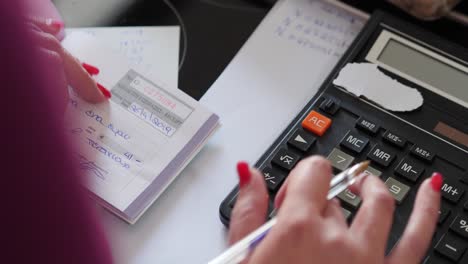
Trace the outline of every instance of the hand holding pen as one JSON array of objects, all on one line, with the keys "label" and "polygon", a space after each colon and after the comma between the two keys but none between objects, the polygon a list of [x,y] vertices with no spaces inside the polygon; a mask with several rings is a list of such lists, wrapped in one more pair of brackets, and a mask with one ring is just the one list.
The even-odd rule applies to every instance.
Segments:
[{"label": "hand holding pen", "polygon": [[[385,256],[386,245],[393,218],[395,203],[387,188],[378,177],[370,176],[356,182],[350,189],[362,198],[362,203],[351,225],[347,224],[338,200],[327,200],[332,177],[330,163],[321,157],[312,157],[301,161],[291,173],[276,197],[275,206],[278,210],[276,222],[243,263],[340,263],[389,263],[420,263],[430,243],[437,220],[440,203],[440,190],[443,178],[437,173],[422,183],[418,193],[413,211],[401,240],[388,256]],[[240,192],[232,214],[230,230],[230,243],[234,244],[264,224],[266,216],[267,202],[267,194],[262,174],[258,170],[251,169],[244,163],[239,163]]]}]

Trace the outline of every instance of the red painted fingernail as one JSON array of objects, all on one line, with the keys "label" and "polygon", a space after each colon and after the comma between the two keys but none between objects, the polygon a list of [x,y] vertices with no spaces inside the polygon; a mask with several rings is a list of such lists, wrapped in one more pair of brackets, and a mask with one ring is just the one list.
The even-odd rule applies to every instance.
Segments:
[{"label": "red painted fingernail", "polygon": [[250,181],[251,177],[249,166],[246,162],[238,162],[237,165],[237,170],[239,178],[239,184],[240,188],[242,188],[247,185]]},{"label": "red painted fingernail", "polygon": [[64,26],[64,22],[59,20],[51,19],[46,19],[46,25],[51,27],[56,33],[60,31]]},{"label": "red painted fingernail", "polygon": [[82,63],[83,68],[91,75],[95,75],[99,74],[100,70],[96,67],[92,65],[86,63]]},{"label": "red painted fingernail", "polygon": [[102,84],[97,83],[97,85],[99,89],[102,93],[107,99],[110,99],[112,95],[111,96],[111,92],[108,89],[101,85]]},{"label": "red painted fingernail", "polygon": [[434,191],[439,192],[440,192],[443,182],[443,178],[442,174],[436,172],[432,174],[431,181],[431,185]]}]

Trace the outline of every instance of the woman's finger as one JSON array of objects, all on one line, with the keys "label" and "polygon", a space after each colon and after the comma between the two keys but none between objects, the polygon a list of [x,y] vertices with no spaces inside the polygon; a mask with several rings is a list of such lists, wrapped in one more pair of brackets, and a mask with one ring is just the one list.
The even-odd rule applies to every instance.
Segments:
[{"label": "woman's finger", "polygon": [[440,207],[440,191],[443,181],[442,176],[438,173],[434,173],[430,179],[426,179],[421,185],[418,192],[410,219],[402,236],[396,247],[388,258],[387,263],[392,264],[419,263],[425,255],[433,236],[439,214],[438,214]]},{"label": "woman's finger", "polygon": [[336,199],[332,199],[334,200],[329,201],[326,209],[325,210],[324,215],[325,221],[330,222],[332,225],[341,229],[345,229],[348,227],[339,201]]},{"label": "woman's finger", "polygon": [[50,91],[54,94],[47,95],[52,98],[57,102],[58,112],[64,112],[69,99],[68,86],[66,78],[63,69],[63,63],[62,59],[59,54],[53,51],[43,48],[39,48],[39,55],[42,56],[43,60],[47,62],[48,68],[44,70],[48,76],[54,76],[54,78],[50,79],[51,87],[57,88]]},{"label": "woman's finger", "polygon": [[57,20],[51,18],[45,19],[34,17],[30,17],[29,16],[28,21],[33,24],[42,31],[49,34],[54,35],[56,35],[63,29],[64,25],[63,21]]},{"label": "woman's finger", "polygon": [[268,195],[263,176],[257,169],[250,169],[246,162],[240,162],[237,167],[240,180],[239,187],[239,192],[231,217],[229,239],[229,243],[232,244],[238,241],[265,223],[268,206]]},{"label": "woman's finger", "polygon": [[286,195],[279,214],[283,212],[287,215],[303,214],[301,212],[311,213],[322,216],[327,204],[327,196],[330,186],[331,175],[332,175],[330,162],[322,157],[318,156],[314,156],[303,160],[295,167],[288,177],[289,177],[287,188],[285,189]]},{"label": "woman's finger", "polygon": [[277,194],[276,194],[274,203],[275,209],[279,209],[281,206],[283,202],[285,197],[288,184],[289,180],[289,176],[284,182],[280,188],[280,189]]},{"label": "woman's finger", "polygon": [[355,217],[350,230],[352,236],[361,240],[361,244],[363,247],[372,248],[383,255],[385,252],[385,248],[393,219],[393,215],[395,208],[395,203],[394,199],[382,181],[376,177],[365,177],[362,181],[358,181],[355,185],[353,189],[362,199],[362,204],[356,216]]},{"label": "woman's finger", "polygon": [[89,102],[94,103],[98,103],[106,100],[109,96],[106,97],[105,94],[111,95],[107,89],[98,86],[97,84],[83,67],[80,62],[64,49],[59,41],[55,37],[50,34],[33,30],[32,34],[36,38],[37,44],[44,48],[56,52],[62,58],[64,70],[68,83],[77,93],[80,97]]}]

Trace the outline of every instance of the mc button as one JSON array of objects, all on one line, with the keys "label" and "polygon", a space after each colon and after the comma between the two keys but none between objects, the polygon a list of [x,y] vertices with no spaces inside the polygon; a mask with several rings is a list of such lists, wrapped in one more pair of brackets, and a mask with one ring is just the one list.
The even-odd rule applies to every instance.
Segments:
[{"label": "mc button", "polygon": [[302,124],[303,128],[308,130],[319,136],[322,136],[328,129],[331,126],[332,120],[322,115],[315,111],[311,111],[308,115],[303,121]]},{"label": "mc button", "polygon": [[356,153],[361,153],[363,149],[368,145],[369,139],[351,131],[349,131],[345,137],[341,141],[340,145]]}]

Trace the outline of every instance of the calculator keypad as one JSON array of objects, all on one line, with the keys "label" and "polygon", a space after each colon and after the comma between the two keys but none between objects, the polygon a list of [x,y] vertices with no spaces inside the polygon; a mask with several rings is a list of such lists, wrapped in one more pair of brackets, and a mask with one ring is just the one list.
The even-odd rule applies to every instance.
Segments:
[{"label": "calculator keypad", "polygon": [[[371,164],[365,172],[381,178],[394,198],[397,204],[396,214],[400,216],[393,221],[401,228],[392,231],[393,240],[389,240],[387,252],[396,244],[404,229],[413,206],[415,195],[422,181],[444,166],[436,166],[440,157],[425,145],[417,144],[396,128],[386,127],[365,116],[349,114],[345,106],[340,104],[339,100],[326,98],[317,104],[316,108],[307,113],[287,135],[274,149],[270,155],[266,154],[263,164],[260,168],[263,174],[272,202],[290,172],[300,160],[315,154],[326,156],[333,168],[335,174],[345,170],[354,164],[366,160],[372,160]],[[465,170],[457,174],[449,173],[450,177],[444,177],[444,183],[441,190],[442,199],[438,222],[438,227],[432,243],[432,247],[423,263],[468,263],[468,199],[465,194],[468,183],[468,174]],[[362,204],[362,199],[348,189],[338,195],[344,216],[350,223]],[[274,214],[273,206],[269,206],[269,214]],[[235,203],[235,197],[229,205]],[[334,143],[329,142],[333,137]]]}]

